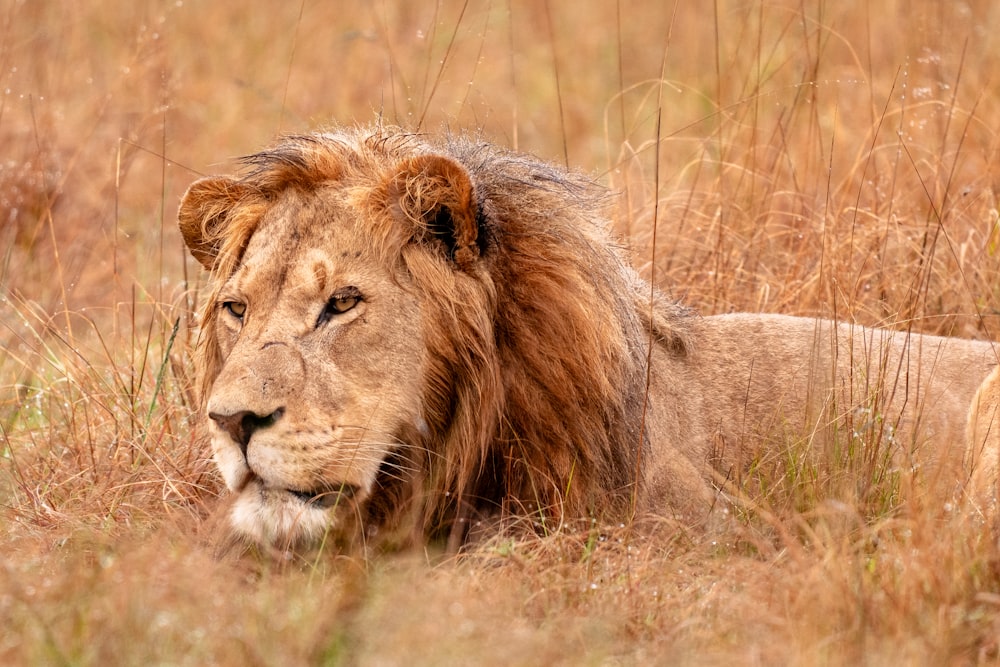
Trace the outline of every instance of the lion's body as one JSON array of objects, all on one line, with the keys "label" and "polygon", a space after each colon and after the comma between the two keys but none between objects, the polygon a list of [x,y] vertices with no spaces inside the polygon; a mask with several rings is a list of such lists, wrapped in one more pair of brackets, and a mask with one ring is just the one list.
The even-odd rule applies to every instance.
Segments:
[{"label": "lion's body", "polygon": [[[879,448],[855,455],[881,457],[884,465],[922,471],[920,476],[942,494],[961,491],[965,475],[963,467],[969,406],[982,380],[997,363],[991,343],[913,334],[805,318],[776,315],[737,314],[700,318],[693,333],[696,343],[681,364],[664,359],[666,376],[684,378],[689,425],[678,433],[691,436],[687,439],[668,429],[663,435],[666,442],[684,442],[686,456],[701,464],[702,477],[728,480],[740,487],[745,470],[763,463],[786,467],[792,458],[800,465],[830,466],[832,456],[849,457],[849,449]],[[671,493],[669,479],[660,493],[650,493],[651,498]]]},{"label": "lion's body", "polygon": [[192,255],[213,271],[218,284],[205,312],[199,370],[215,456],[226,483],[238,495],[231,515],[238,532],[256,541],[280,546],[315,542],[330,528],[348,541],[378,532],[416,541],[447,535],[460,542],[478,519],[516,515],[551,520],[592,517],[623,520],[637,512],[697,524],[717,505],[717,483],[738,478],[751,462],[792,452],[791,443],[803,443],[802,451],[822,451],[839,424],[862,425],[906,455],[946,464],[957,483],[969,404],[997,360],[990,344],[882,331],[783,316],[743,315],[700,318],[660,295],[636,275],[605,229],[604,193],[586,179],[487,145],[457,139],[434,144],[418,136],[377,128],[293,138],[247,160],[254,169],[243,178],[204,178],[189,189],[178,218]]}]

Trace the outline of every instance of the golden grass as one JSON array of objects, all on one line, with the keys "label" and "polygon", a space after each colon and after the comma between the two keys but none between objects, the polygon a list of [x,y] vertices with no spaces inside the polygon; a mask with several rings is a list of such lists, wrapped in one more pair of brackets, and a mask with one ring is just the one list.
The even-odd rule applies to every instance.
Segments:
[{"label": "golden grass", "polygon": [[307,565],[217,561],[200,538],[222,488],[190,417],[191,315],[204,279],[185,255],[173,218],[179,194],[199,174],[231,170],[231,157],[255,151],[278,133],[375,118],[421,128],[476,128],[495,141],[594,173],[624,194],[618,224],[647,275],[704,313],[749,310],[821,315],[951,335],[996,339],[1000,235],[997,202],[1000,49],[993,35],[1000,11],[991,0],[713,3],[475,1],[271,4],[266,11],[240,3],[179,1],[46,3],[0,1],[0,463],[0,662],[6,664],[735,664],[965,664],[1000,658],[1000,582],[996,548],[976,523],[910,496],[906,479],[879,477],[850,457],[842,466],[868,481],[845,485],[835,470],[801,470],[783,461],[762,462],[758,482],[769,493],[725,535],[635,535],[623,527],[569,528],[547,539],[492,542],[443,564],[435,552],[359,563],[333,557]]}]

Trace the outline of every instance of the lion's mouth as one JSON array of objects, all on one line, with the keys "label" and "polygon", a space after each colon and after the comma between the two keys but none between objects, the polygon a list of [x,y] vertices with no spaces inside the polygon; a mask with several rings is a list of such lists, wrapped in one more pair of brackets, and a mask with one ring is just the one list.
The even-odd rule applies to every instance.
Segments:
[{"label": "lion's mouth", "polygon": [[286,490],[304,503],[322,509],[326,509],[336,507],[339,503],[351,500],[356,495],[359,490],[357,486],[349,484],[343,484],[333,487],[324,488],[319,490],[305,491],[290,489]]}]

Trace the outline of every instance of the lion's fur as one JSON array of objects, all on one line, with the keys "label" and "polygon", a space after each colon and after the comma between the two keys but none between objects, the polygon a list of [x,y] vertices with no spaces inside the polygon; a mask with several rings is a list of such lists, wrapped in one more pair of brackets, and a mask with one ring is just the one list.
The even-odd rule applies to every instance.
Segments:
[{"label": "lion's fur", "polygon": [[969,415],[968,451],[965,468],[971,472],[971,482],[969,492],[975,507],[993,523],[1000,519],[997,515],[997,506],[1000,501],[1000,491],[997,473],[1000,468],[1000,365],[989,374],[980,386],[973,398]]},{"label": "lion's fur", "polygon": [[[462,540],[474,520],[511,514],[538,517],[552,523],[568,518],[629,519],[635,511],[672,516],[689,523],[701,522],[718,498],[712,482],[733,477],[780,435],[820,440],[827,426],[878,394],[893,432],[909,452],[927,441],[958,445],[976,387],[996,361],[989,344],[885,332],[782,316],[697,317],[640,280],[606,230],[607,193],[584,177],[478,141],[453,137],[439,141],[377,126],[290,138],[247,159],[244,176],[206,178],[191,187],[180,208],[179,225],[193,256],[212,271],[216,287],[205,308],[198,361],[203,408],[207,408],[223,374],[230,407],[241,391],[260,398],[255,383],[255,351],[239,352],[251,374],[233,371],[219,338],[227,280],[253,278],[247,248],[267,246],[259,230],[283,230],[282,216],[347,229],[347,238],[416,308],[393,316],[420,321],[419,417],[402,417],[370,493],[350,511],[367,532],[401,530],[417,541],[445,534]],[[328,403],[302,407],[336,422],[337,396]],[[934,401],[939,414],[921,423],[915,408]],[[256,330],[277,331],[292,324],[256,320]],[[320,251],[336,272],[338,247],[322,247]],[[261,534],[295,542],[295,528]],[[255,333],[233,333],[230,354]],[[216,428],[213,437],[229,458],[225,434]],[[348,448],[357,443],[331,441],[329,448]],[[334,368],[343,352],[329,349]],[[397,358],[393,373],[409,362]],[[391,344],[394,326],[383,333]],[[280,400],[296,401],[295,391]]]}]

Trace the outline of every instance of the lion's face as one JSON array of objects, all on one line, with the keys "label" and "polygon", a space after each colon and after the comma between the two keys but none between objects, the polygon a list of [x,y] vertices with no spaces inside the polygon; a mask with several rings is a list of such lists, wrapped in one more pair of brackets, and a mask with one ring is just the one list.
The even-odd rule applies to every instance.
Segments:
[{"label": "lion's face", "polygon": [[[316,543],[328,529],[350,539],[351,529],[367,525],[367,510],[397,512],[400,502],[390,500],[424,479],[429,441],[440,440],[443,432],[467,432],[471,426],[455,426],[452,378],[485,366],[475,354],[459,354],[455,337],[463,308],[482,313],[477,218],[471,179],[461,164],[441,155],[407,154],[393,158],[328,137],[302,139],[251,158],[258,168],[245,178],[208,177],[191,185],[178,212],[180,230],[193,256],[212,272],[216,284],[203,316],[199,364],[202,406],[209,429],[214,457],[226,485],[237,495],[230,518],[237,534],[260,544],[296,548]],[[466,335],[475,350],[488,350],[490,345]],[[478,424],[479,414],[464,414],[467,424]],[[489,387],[489,382],[476,381],[476,395]],[[488,325],[475,335],[491,336]],[[456,483],[445,473],[443,484]]]},{"label": "lion's face", "polygon": [[421,414],[422,349],[419,302],[408,287],[405,274],[392,275],[374,258],[357,221],[364,217],[333,190],[304,197],[293,191],[285,192],[261,220],[249,241],[238,269],[220,286],[212,308],[216,310],[212,326],[222,364],[205,402],[214,457],[228,487],[238,495],[231,517],[237,531],[261,543],[286,544],[312,541],[328,527],[336,525],[370,494],[377,474],[389,454],[416,431],[427,428]]}]

